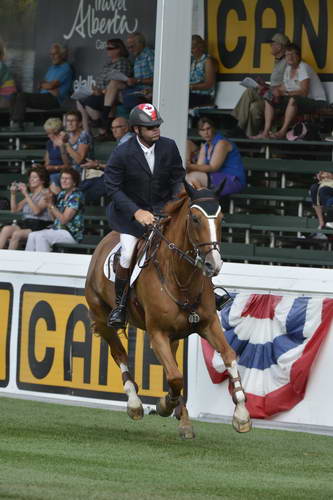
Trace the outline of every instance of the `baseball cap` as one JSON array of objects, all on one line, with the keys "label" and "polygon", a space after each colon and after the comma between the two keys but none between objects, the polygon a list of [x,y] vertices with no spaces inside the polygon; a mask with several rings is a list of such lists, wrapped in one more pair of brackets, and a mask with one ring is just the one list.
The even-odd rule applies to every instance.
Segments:
[{"label": "baseball cap", "polygon": [[282,33],[276,33],[269,41],[269,43],[275,42],[280,44],[286,46],[290,44],[290,41],[288,37]]}]

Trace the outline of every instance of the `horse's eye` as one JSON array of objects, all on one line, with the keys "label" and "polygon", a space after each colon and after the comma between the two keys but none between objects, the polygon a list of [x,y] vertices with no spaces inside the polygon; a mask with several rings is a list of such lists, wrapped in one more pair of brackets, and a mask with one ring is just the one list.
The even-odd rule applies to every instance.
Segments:
[{"label": "horse's eye", "polygon": [[200,219],[195,215],[192,215],[192,219],[195,224],[199,224],[200,223]]}]

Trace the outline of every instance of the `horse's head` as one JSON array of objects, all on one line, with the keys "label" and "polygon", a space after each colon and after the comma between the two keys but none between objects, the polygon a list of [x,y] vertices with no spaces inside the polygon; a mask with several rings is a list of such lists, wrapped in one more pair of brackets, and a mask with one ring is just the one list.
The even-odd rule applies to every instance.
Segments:
[{"label": "horse's head", "polygon": [[208,277],[216,276],[219,272],[223,263],[220,250],[221,234],[222,212],[218,196],[219,192],[223,190],[224,180],[216,190],[212,190],[204,188],[197,190],[184,180],[185,189],[190,199],[187,230],[189,239],[196,253],[196,265],[201,268],[204,274]]}]

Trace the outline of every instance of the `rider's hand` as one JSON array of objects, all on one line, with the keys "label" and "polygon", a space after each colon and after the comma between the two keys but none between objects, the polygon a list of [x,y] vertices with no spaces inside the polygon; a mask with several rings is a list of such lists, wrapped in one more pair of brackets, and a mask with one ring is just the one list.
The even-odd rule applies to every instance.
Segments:
[{"label": "rider's hand", "polygon": [[152,224],[155,222],[155,218],[153,214],[150,212],[142,209],[138,209],[134,214],[134,218],[141,224],[145,226],[148,225]]}]

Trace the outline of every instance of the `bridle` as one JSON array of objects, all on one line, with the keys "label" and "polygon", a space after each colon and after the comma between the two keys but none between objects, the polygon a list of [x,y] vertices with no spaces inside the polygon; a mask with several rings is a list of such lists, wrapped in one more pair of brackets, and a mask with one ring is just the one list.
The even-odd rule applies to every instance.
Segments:
[{"label": "bridle", "polygon": [[[207,255],[214,250],[218,251],[221,257],[221,244],[218,240],[200,243],[194,242],[194,239],[191,237],[190,230],[191,223],[194,223],[194,219],[190,209],[194,207],[201,211],[207,219],[216,219],[221,211],[220,204],[214,215],[208,215],[206,211],[201,207],[199,203],[214,200],[214,198],[204,197],[206,198],[199,198],[195,200],[191,203],[189,208],[190,210],[187,216],[186,226],[186,230],[188,238],[192,246],[196,256],[195,261],[195,266],[203,269],[203,268]],[[199,249],[202,247],[207,247],[208,245],[209,249],[207,252],[203,252]]]},{"label": "bridle", "polygon": [[[191,213],[191,208],[195,207],[202,211],[207,218],[216,219],[222,209],[219,207],[214,215],[207,215],[207,214],[198,203],[212,200],[215,198],[207,198],[200,198],[192,202],[189,207],[189,212],[186,219],[186,233],[192,248],[190,252],[194,254],[194,258],[189,255],[189,251],[184,251],[178,247],[166,237],[160,229],[160,220],[155,224],[149,226],[150,235],[147,240],[152,239],[152,235],[157,235],[159,239],[165,242],[169,249],[194,267],[196,267],[202,270],[207,256],[211,251],[216,250],[221,254],[221,243],[217,241],[210,241],[201,243],[195,242],[190,233],[191,229],[191,221],[193,224],[193,216]],[[157,250],[158,246],[156,246],[151,255],[146,260],[144,266],[153,258]],[[206,252],[202,252],[200,249],[207,246],[211,248]]]}]

